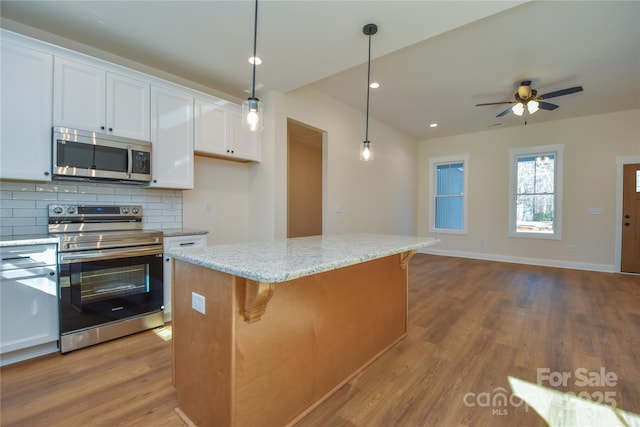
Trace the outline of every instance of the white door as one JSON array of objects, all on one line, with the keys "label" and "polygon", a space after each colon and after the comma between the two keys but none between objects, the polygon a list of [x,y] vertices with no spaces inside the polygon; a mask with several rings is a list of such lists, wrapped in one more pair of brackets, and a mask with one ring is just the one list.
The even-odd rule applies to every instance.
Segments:
[{"label": "white door", "polygon": [[98,132],[104,132],[106,128],[105,117],[105,84],[106,74],[104,70],[80,63],[59,58],[55,58],[54,65],[54,105],[53,110],[54,116],[53,125]]},{"label": "white door", "polygon": [[231,124],[231,145],[234,156],[240,158],[247,160],[260,161],[260,147],[259,145],[261,132],[253,132],[242,127],[242,114],[240,106],[233,106],[238,108],[233,109],[230,114]]},{"label": "white door", "polygon": [[150,131],[150,84],[117,74],[107,73],[106,78],[106,119],[107,133],[125,137],[149,141]]},{"label": "white door", "polygon": [[207,154],[230,155],[228,145],[230,136],[228,127],[227,110],[224,105],[219,104],[206,99],[196,98],[194,115],[195,125],[195,151]]},{"label": "white door", "polygon": [[151,187],[183,189],[193,189],[194,178],[193,139],[193,97],[169,89],[152,86],[151,91],[151,131],[152,153],[152,178]]},{"label": "white door", "polygon": [[1,53],[1,113],[0,178],[7,179],[42,181],[51,181],[51,161],[52,143],[51,139],[52,117],[52,86],[53,56],[48,54],[3,42]]}]

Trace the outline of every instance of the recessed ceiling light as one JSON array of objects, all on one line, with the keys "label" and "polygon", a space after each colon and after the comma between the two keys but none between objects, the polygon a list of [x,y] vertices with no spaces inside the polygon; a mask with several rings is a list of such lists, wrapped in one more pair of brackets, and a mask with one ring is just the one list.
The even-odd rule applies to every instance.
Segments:
[{"label": "recessed ceiling light", "polygon": [[262,61],[259,57],[255,56],[257,57],[250,57],[248,60],[248,62],[253,65],[255,60],[255,65],[259,65],[263,62]]},{"label": "recessed ceiling light", "polygon": [[436,123],[431,123],[430,126],[432,128],[434,128],[438,126],[438,124]]},{"label": "recessed ceiling light", "polygon": [[370,84],[370,88],[371,88],[375,89],[380,87],[380,84],[377,82],[373,82]]}]

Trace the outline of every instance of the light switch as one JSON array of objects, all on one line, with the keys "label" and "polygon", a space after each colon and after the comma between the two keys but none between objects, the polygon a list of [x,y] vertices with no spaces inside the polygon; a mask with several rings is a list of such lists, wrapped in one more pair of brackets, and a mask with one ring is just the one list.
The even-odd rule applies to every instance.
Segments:
[{"label": "light switch", "polygon": [[603,212],[603,208],[588,208],[588,214],[591,215],[603,215],[604,211]]}]

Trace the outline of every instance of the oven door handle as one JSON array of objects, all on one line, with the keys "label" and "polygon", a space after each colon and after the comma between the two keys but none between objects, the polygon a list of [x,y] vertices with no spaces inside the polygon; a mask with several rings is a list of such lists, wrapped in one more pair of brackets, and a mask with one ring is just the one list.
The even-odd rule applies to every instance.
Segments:
[{"label": "oven door handle", "polygon": [[104,250],[97,250],[78,252],[59,252],[59,262],[62,264],[69,264],[79,262],[99,261],[113,259],[126,258],[162,254],[162,246],[149,246],[147,247],[110,249]]}]

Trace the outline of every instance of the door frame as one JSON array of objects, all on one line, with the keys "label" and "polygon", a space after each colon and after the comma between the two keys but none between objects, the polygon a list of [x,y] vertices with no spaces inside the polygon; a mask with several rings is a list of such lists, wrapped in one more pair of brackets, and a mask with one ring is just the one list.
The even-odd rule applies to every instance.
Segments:
[{"label": "door frame", "polygon": [[616,210],[615,243],[615,272],[621,272],[622,240],[623,191],[623,170],[625,164],[629,164],[640,163],[640,155],[635,156],[622,156],[616,157],[617,172],[616,185]]}]

